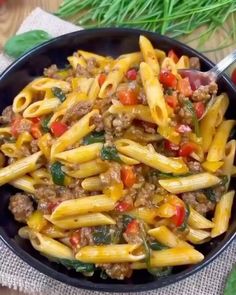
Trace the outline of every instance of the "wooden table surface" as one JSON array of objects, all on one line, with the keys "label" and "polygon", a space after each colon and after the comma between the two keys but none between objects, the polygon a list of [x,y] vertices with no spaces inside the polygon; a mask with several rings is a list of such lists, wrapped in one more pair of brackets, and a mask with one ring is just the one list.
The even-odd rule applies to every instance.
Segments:
[{"label": "wooden table surface", "polygon": [[[0,6],[0,52],[7,39],[15,33],[23,20],[34,8],[39,7],[43,8],[47,11],[51,12],[55,11],[58,7],[62,0],[6,0],[6,3]],[[231,46],[216,52],[205,53],[211,60],[215,62],[221,59],[235,48],[235,46]],[[215,39],[211,40],[207,46],[210,48],[218,47],[216,46],[225,38],[225,34],[222,30],[222,34],[219,33]],[[0,295],[23,295],[21,292],[10,290],[6,288],[0,287]],[[192,47],[196,47],[196,41],[190,44]],[[229,27],[231,23],[226,23],[224,27]],[[199,35],[199,31],[195,33],[191,37]],[[181,40],[185,42],[185,37]],[[201,31],[205,29],[199,30]]]}]

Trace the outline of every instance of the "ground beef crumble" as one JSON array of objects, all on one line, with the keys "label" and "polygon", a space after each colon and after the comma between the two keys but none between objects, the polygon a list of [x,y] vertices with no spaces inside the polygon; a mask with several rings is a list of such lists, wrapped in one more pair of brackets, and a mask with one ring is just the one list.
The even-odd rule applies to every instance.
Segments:
[{"label": "ground beef crumble", "polygon": [[15,116],[15,115],[12,109],[12,106],[8,106],[2,111],[2,115],[0,117],[0,124],[7,124],[11,123]]},{"label": "ground beef crumble", "polygon": [[96,267],[100,267],[101,269],[105,270],[106,274],[113,279],[122,280],[126,278],[130,278],[131,276],[133,271],[129,263],[115,263],[111,264],[96,264]]},{"label": "ground beef crumble", "polygon": [[210,99],[212,95],[216,95],[217,93],[218,87],[216,83],[215,82],[211,82],[210,84],[205,86],[201,86],[193,92],[191,99],[194,101],[205,101]]},{"label": "ground beef crumble", "polygon": [[9,209],[12,213],[14,216],[15,220],[16,220],[19,222],[26,222],[27,218],[34,212],[33,203],[29,195],[21,193],[16,193],[15,195],[11,196],[9,205]]},{"label": "ground beef crumble", "polygon": [[62,119],[62,122],[67,123],[71,122],[72,121],[76,120],[80,118],[84,115],[86,114],[91,110],[92,106],[91,102],[85,101],[81,101],[75,104],[74,104],[67,110]]},{"label": "ground beef crumble", "polygon": [[99,176],[101,181],[104,186],[108,186],[112,184],[113,183],[121,183],[121,165],[117,163],[113,162],[112,164],[111,162],[109,169],[105,172],[100,174]]},{"label": "ground beef crumble", "polygon": [[201,191],[197,191],[195,192],[191,192],[183,193],[182,196],[183,201],[190,205],[198,212],[203,215],[210,211],[214,210],[215,206],[215,203],[207,199],[206,195],[202,192]]}]

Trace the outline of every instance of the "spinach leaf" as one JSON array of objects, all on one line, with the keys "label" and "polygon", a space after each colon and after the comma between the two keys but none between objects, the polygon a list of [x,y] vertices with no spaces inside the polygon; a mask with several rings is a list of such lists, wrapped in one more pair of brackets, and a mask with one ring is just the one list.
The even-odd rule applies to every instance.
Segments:
[{"label": "spinach leaf", "polygon": [[185,100],[187,101],[184,101],[184,104],[190,113],[191,113],[192,117],[192,122],[194,126],[194,130],[197,137],[200,137],[200,131],[198,119],[196,115],[196,114],[193,103],[189,100]]},{"label": "spinach leaf", "polygon": [[99,131],[101,132],[93,132],[85,137],[83,141],[84,144],[87,145],[94,143],[100,142],[104,143],[105,141],[105,132],[103,131]]},{"label": "spinach leaf", "polygon": [[49,129],[48,124],[52,116],[46,116],[48,117],[43,117],[45,118],[41,121],[41,125],[42,129],[45,133],[50,132],[50,127]]},{"label": "spinach leaf", "polygon": [[234,266],[229,275],[227,279],[226,284],[224,291],[224,295],[235,295],[236,289],[236,266]]},{"label": "spinach leaf", "polygon": [[78,260],[60,259],[58,261],[67,268],[69,269],[73,269],[77,272],[84,272],[89,273],[94,271],[95,269],[95,268],[94,264],[89,263],[85,263]]},{"label": "spinach leaf", "polygon": [[61,170],[63,169],[61,169],[63,165],[59,162],[57,162],[59,161],[55,162],[51,165],[50,169],[52,177],[53,182],[58,185],[64,185],[65,173]]},{"label": "spinach leaf", "polygon": [[135,219],[131,216],[126,214],[125,213],[122,217],[123,221],[122,219],[123,223],[123,227],[126,228],[129,223],[133,220]]},{"label": "spinach leaf", "polygon": [[168,247],[164,245],[157,241],[152,241],[148,243],[150,244],[149,245],[152,250],[159,250],[168,249]]},{"label": "spinach leaf", "polygon": [[57,87],[53,87],[52,89],[52,93],[62,102],[66,99],[65,93],[63,92],[61,88]]},{"label": "spinach leaf", "polygon": [[95,227],[94,231],[93,232],[93,240],[96,245],[106,244],[110,244],[112,239],[109,226],[105,225],[103,226],[99,226]]},{"label": "spinach leaf", "polygon": [[17,35],[14,36],[9,39],[4,46],[4,52],[8,55],[12,57],[17,58],[29,50],[42,43],[51,39],[52,37],[46,32],[42,30],[32,30],[27,32]]},{"label": "spinach leaf", "polygon": [[112,161],[112,160],[117,162],[121,162],[121,160],[118,154],[118,152],[115,146],[103,146],[101,150],[101,151],[100,155],[102,160],[108,160]]},{"label": "spinach leaf", "polygon": [[165,173],[157,171],[151,171],[150,174],[150,176],[155,176],[161,179],[164,178],[174,178],[188,176],[193,174],[191,173],[187,172],[189,173],[175,175],[171,173]]},{"label": "spinach leaf", "polygon": [[221,186],[225,186],[228,182],[229,179],[228,176],[224,175],[221,178],[221,179],[220,183],[212,187],[205,189],[204,192],[206,196],[210,201],[214,202],[218,201],[216,200],[215,191],[214,191],[217,187]]},{"label": "spinach leaf", "polygon": [[105,270],[103,268],[100,273],[100,278],[105,280],[106,279],[108,278],[108,275],[107,275]]}]

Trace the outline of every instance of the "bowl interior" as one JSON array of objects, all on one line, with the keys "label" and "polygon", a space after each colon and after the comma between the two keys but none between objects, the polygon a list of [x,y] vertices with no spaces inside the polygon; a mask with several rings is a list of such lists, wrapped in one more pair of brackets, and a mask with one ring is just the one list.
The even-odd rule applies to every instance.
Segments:
[{"label": "bowl interior", "polygon": [[[78,49],[82,49],[104,55],[109,55],[115,57],[122,54],[139,50],[138,43],[139,34],[145,34],[151,41],[155,47],[167,51],[173,48],[178,55],[198,56],[201,61],[201,70],[207,70],[211,67],[212,63],[206,58],[190,48],[176,41],[153,33],[143,32],[138,30],[120,29],[100,29],[98,30],[88,30],[76,32],[59,37],[31,51],[17,61],[4,72],[0,78],[0,112],[8,105],[11,104],[14,97],[27,83],[38,76],[42,75],[44,68],[56,63],[58,67],[64,67],[67,63],[67,57]],[[100,278],[98,274],[90,278],[86,278],[76,272],[67,270],[64,267],[49,261],[33,249],[28,241],[20,239],[17,234],[20,224],[14,221],[13,217],[8,210],[8,204],[9,196],[15,192],[15,189],[7,185],[0,187],[1,200],[0,213],[0,234],[7,245],[18,255],[31,265],[40,271],[66,283],[79,287],[110,292],[115,291],[119,292],[140,291],[156,288],[175,282],[197,271],[216,257],[229,243],[234,238],[236,227],[236,202],[235,200],[229,229],[227,233],[208,243],[197,247],[206,257],[204,261],[196,266],[174,268],[173,274],[168,277],[156,278],[152,276],[145,271],[136,271],[132,278],[126,280],[121,282],[109,279],[105,281]],[[230,98],[230,107],[227,113],[228,118],[235,118],[236,101],[234,98],[236,95],[236,91],[227,78],[223,77],[218,81],[219,88],[219,92],[227,92]],[[236,184],[232,181],[231,186],[236,189]]]}]

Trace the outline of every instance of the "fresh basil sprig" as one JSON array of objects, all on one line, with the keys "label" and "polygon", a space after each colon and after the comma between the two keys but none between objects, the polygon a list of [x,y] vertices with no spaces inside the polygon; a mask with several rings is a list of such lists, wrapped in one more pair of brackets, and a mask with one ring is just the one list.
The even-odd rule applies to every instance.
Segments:
[{"label": "fresh basil sprig", "polygon": [[228,277],[224,291],[224,295],[235,295],[236,289],[236,266],[234,266],[234,267],[230,273]]}]

